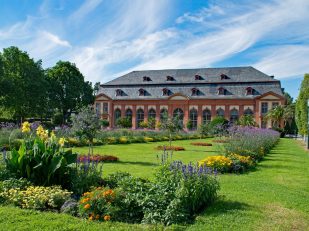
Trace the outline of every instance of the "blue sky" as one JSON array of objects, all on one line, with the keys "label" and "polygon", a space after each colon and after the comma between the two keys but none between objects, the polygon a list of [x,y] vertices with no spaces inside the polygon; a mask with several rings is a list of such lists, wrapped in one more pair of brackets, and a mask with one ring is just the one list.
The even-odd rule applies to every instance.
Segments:
[{"label": "blue sky", "polygon": [[69,60],[77,65],[87,80],[105,82],[133,70],[152,69],[210,67],[235,66],[246,66],[250,65],[282,81],[282,86],[295,98],[298,94],[299,86],[304,74],[309,71],[309,0],[252,1],[230,0],[124,0],[45,0],[41,1],[17,0],[0,0],[0,49],[13,45],[28,52],[35,60],[42,59],[44,68],[52,66],[59,60]]}]

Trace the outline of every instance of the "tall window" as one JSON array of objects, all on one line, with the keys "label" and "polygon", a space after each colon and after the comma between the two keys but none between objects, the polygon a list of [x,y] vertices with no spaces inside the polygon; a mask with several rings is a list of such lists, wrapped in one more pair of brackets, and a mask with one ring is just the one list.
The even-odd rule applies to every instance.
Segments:
[{"label": "tall window", "polygon": [[261,112],[262,114],[266,114],[268,111],[268,103],[266,102],[262,102],[261,107]]},{"label": "tall window", "polygon": [[160,115],[160,121],[164,121],[162,120],[167,119],[168,113],[167,109],[163,108],[162,110],[161,108]]},{"label": "tall window", "polygon": [[131,109],[127,109],[125,113],[125,117],[128,118],[132,119],[132,110]]},{"label": "tall window", "polygon": [[235,122],[238,120],[239,116],[238,110],[236,109],[232,109],[230,112],[230,122],[234,123]]},{"label": "tall window", "polygon": [[173,117],[175,118],[178,117],[178,120],[179,118],[181,124],[183,125],[183,123],[184,113],[182,109],[178,108],[176,108],[173,113]]},{"label": "tall window", "polygon": [[156,111],[155,110],[151,108],[148,112],[148,118],[154,118],[155,120],[156,116]]},{"label": "tall window", "polygon": [[216,112],[217,116],[219,116],[224,117],[224,113],[225,114],[223,109],[221,108],[219,108]]},{"label": "tall window", "polygon": [[117,123],[117,120],[121,118],[121,110],[120,109],[116,109],[114,112],[114,125],[118,124]]},{"label": "tall window", "polygon": [[140,128],[140,124],[143,120],[144,122],[144,110],[142,109],[138,109],[137,112],[137,116],[136,114],[137,118],[136,116],[137,127]]},{"label": "tall window", "polygon": [[205,109],[203,112],[203,123],[209,123],[211,120],[211,111],[209,109]]},{"label": "tall window", "polygon": [[249,108],[248,108],[244,111],[244,115],[247,115],[252,116],[253,115],[253,111]]},{"label": "tall window", "polygon": [[103,103],[103,114],[107,114],[108,112],[108,103]]},{"label": "tall window", "polygon": [[101,113],[101,103],[96,103],[96,114],[99,116]]},{"label": "tall window", "polygon": [[197,128],[197,121],[198,113],[196,109],[191,109],[189,115],[192,125],[192,130],[198,129]]}]

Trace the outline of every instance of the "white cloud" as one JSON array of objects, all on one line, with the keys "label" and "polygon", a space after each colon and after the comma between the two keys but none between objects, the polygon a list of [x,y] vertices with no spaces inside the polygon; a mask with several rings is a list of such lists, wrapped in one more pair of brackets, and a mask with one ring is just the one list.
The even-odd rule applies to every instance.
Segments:
[{"label": "white cloud", "polygon": [[85,0],[85,2],[69,17],[69,21],[74,22],[78,22],[80,21],[99,6],[102,1],[103,0]]},{"label": "white cloud", "polygon": [[263,71],[263,72],[271,74],[280,79],[285,78],[291,77],[304,74],[309,72],[309,60],[308,56],[309,52],[309,45],[305,46],[306,45],[288,45],[284,46],[275,47],[267,51],[263,54],[263,58],[258,62],[254,64],[255,67]]}]

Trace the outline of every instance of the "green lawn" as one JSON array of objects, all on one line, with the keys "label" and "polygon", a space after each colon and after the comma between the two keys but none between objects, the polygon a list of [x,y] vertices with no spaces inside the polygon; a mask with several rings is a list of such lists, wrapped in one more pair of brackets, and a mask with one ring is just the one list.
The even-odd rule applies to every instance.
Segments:
[{"label": "green lawn", "polygon": [[[260,163],[255,171],[240,175],[232,175],[228,174],[220,176],[219,180],[221,185],[220,196],[217,202],[205,210],[203,214],[197,217],[195,223],[186,227],[170,227],[174,229],[201,230],[309,230],[309,154],[295,140],[287,139],[281,139],[279,143],[267,157]],[[159,230],[163,227],[155,226],[132,225],[117,223],[99,223],[83,221],[66,215],[32,211],[9,207],[0,207],[0,230],[117,230]],[[105,175],[117,170],[128,171],[137,176],[148,177],[152,175],[157,164],[156,152],[153,148],[160,143],[151,143],[147,144],[111,145],[96,148],[96,153],[117,155],[122,162],[116,163],[104,164]],[[176,141],[174,145],[184,146],[187,150],[183,152],[175,152],[174,159],[180,159],[186,162],[194,162],[208,155],[216,154],[214,147],[198,147],[189,145],[192,141]],[[77,151],[82,152],[87,150],[79,147]]]},{"label": "green lawn", "polygon": [[[157,160],[157,155],[161,158],[162,151],[156,150],[156,147],[160,145],[167,145],[168,147],[168,142],[151,142],[151,143],[107,145],[94,147],[94,154],[104,154],[113,155],[119,157],[120,161],[115,163],[104,163],[103,168],[103,175],[105,176],[111,173],[118,171],[126,171],[136,176],[150,179],[153,177],[155,169],[161,162],[161,159]],[[215,155],[217,150],[219,152],[219,145],[203,147],[190,145],[190,143],[195,142],[199,142],[202,140],[185,140],[181,141],[175,141],[171,144],[174,146],[181,146],[185,148],[185,151],[173,151],[173,160],[181,160],[184,162],[189,163],[190,161],[194,163],[210,155]],[[83,147],[81,148],[74,148],[73,151],[82,154],[88,154],[88,147]],[[211,139],[203,139],[202,142],[211,142]]]}]

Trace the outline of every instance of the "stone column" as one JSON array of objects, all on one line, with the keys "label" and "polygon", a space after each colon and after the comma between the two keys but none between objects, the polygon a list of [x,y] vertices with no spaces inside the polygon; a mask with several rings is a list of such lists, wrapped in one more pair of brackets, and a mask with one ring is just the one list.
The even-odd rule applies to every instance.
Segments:
[{"label": "stone column", "polygon": [[212,120],[217,116],[216,113],[216,105],[211,105],[211,120]]},{"label": "stone column", "polygon": [[185,129],[183,130],[188,131],[188,129],[186,127],[187,123],[189,119],[189,105],[187,104],[185,104],[183,108],[184,108],[184,116],[183,125]]},{"label": "stone column", "polygon": [[[160,105],[156,105],[156,124],[157,126],[157,122],[161,121],[160,120]],[[160,129],[156,127],[155,130],[159,130]]]},{"label": "stone column", "polygon": [[242,104],[240,105],[239,106],[239,119],[242,115],[243,117],[244,111],[244,105]]},{"label": "stone column", "polygon": [[125,105],[121,105],[121,118],[124,118],[125,116]]},{"label": "stone column", "polygon": [[198,112],[197,123],[197,127],[199,127],[202,123],[202,105],[198,105],[197,112]]},{"label": "stone column", "polygon": [[132,105],[132,128],[134,129],[138,128],[136,126],[136,105]]},{"label": "stone column", "polygon": [[226,120],[228,120],[229,122],[230,118],[230,106],[229,105],[225,105],[225,111],[224,109],[225,113],[225,116],[224,116]]},{"label": "stone column", "polygon": [[114,106],[112,102],[109,102],[109,114],[108,112],[109,120],[109,127],[111,130],[114,126],[114,108],[113,108]]}]

